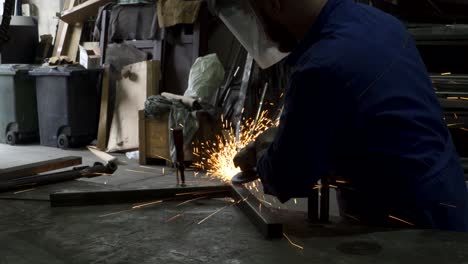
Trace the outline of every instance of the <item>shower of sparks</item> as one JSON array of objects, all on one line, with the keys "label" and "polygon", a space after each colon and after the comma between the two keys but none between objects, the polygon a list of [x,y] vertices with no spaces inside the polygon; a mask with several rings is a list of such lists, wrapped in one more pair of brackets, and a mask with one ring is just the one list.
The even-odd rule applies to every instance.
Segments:
[{"label": "shower of sparks", "polygon": [[156,201],[148,203],[141,204],[133,206],[132,209],[139,209],[149,206],[161,203],[164,201],[160,200],[158,201]]},{"label": "shower of sparks", "polygon": [[199,222],[198,223],[199,226],[201,224],[210,218],[217,214],[223,210],[224,210],[229,207],[233,205],[227,205],[217,210],[205,218],[203,219]]},{"label": "shower of sparks", "polygon": [[187,204],[194,201],[205,199],[208,197],[206,196],[202,196],[204,197],[200,197],[189,200],[176,205],[176,207],[183,206],[181,205]]},{"label": "shower of sparks", "polygon": [[267,117],[268,112],[263,110],[257,122],[251,119],[244,119],[243,125],[240,132],[239,142],[236,142],[235,130],[229,122],[223,120],[224,135],[218,135],[214,141],[203,142],[194,148],[194,155],[200,158],[200,161],[194,164],[197,168],[207,171],[207,176],[218,179],[224,182],[230,182],[235,175],[242,171],[234,166],[233,160],[238,151],[252,142],[261,134],[270,128],[276,126],[275,121],[274,121]]},{"label": "shower of sparks", "polygon": [[446,126],[451,127],[460,125],[464,125],[464,123],[451,123],[453,124],[449,124]]},{"label": "shower of sparks", "polygon": [[35,188],[30,188],[32,189],[19,190],[21,191],[14,192],[14,194],[18,194],[28,192],[35,190]]},{"label": "shower of sparks", "polygon": [[284,233],[283,234],[283,235],[288,241],[291,245],[301,250],[304,250],[304,247],[299,245],[295,243]]},{"label": "shower of sparks", "polygon": [[409,222],[394,216],[390,215],[389,214],[389,218],[393,219],[406,224],[413,226],[415,226],[413,223]]},{"label": "shower of sparks", "polygon": [[440,203],[440,205],[453,208],[457,208],[457,206],[449,204],[444,203]]}]

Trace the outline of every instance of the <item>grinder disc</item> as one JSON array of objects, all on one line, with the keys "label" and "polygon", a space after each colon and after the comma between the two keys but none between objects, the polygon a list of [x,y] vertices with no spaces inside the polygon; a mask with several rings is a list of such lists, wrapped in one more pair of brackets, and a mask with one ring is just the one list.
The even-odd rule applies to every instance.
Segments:
[{"label": "grinder disc", "polygon": [[232,180],[232,183],[238,185],[240,185],[248,183],[256,180],[260,178],[256,172],[257,171],[252,170],[251,171],[241,172],[234,176]]}]

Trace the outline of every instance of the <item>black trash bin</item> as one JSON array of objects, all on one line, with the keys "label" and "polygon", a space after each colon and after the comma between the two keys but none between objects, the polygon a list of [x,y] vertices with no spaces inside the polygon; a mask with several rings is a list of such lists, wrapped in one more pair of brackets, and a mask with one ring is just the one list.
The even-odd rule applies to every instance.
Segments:
[{"label": "black trash bin", "polygon": [[33,141],[38,139],[39,134],[38,127],[38,120],[36,98],[36,93],[34,79],[28,75],[29,70],[34,70],[35,66],[29,65],[22,65],[4,64],[0,66],[0,143],[6,143],[12,145],[19,143],[24,143]]},{"label": "black trash bin", "polygon": [[62,148],[80,147],[88,144],[96,138],[98,123],[99,79],[100,70],[87,70],[80,66],[61,66],[56,68],[44,67],[38,68],[30,72],[31,75],[36,77],[36,84],[40,139],[41,145]]}]

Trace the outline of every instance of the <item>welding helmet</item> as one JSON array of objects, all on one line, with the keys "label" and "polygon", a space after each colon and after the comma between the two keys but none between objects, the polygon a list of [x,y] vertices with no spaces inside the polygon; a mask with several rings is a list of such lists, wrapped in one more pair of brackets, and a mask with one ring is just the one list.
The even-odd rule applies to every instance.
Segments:
[{"label": "welding helmet", "polygon": [[213,13],[219,17],[227,27],[235,36],[242,45],[252,56],[261,68],[265,69],[277,63],[287,56],[289,54],[287,53],[280,52],[277,45],[269,39],[265,32],[263,25],[251,4],[250,0],[208,0],[209,6]]}]

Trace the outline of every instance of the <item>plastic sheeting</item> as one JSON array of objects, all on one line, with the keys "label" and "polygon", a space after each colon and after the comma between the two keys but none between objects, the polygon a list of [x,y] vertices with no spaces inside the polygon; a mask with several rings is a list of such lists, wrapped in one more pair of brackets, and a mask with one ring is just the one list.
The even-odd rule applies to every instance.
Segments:
[{"label": "plastic sheeting", "polygon": [[215,96],[217,91],[220,87],[224,79],[225,71],[223,65],[216,54],[211,54],[206,56],[198,58],[193,65],[190,72],[188,88],[183,96],[186,96],[196,98],[201,102],[210,104],[214,105]]}]

